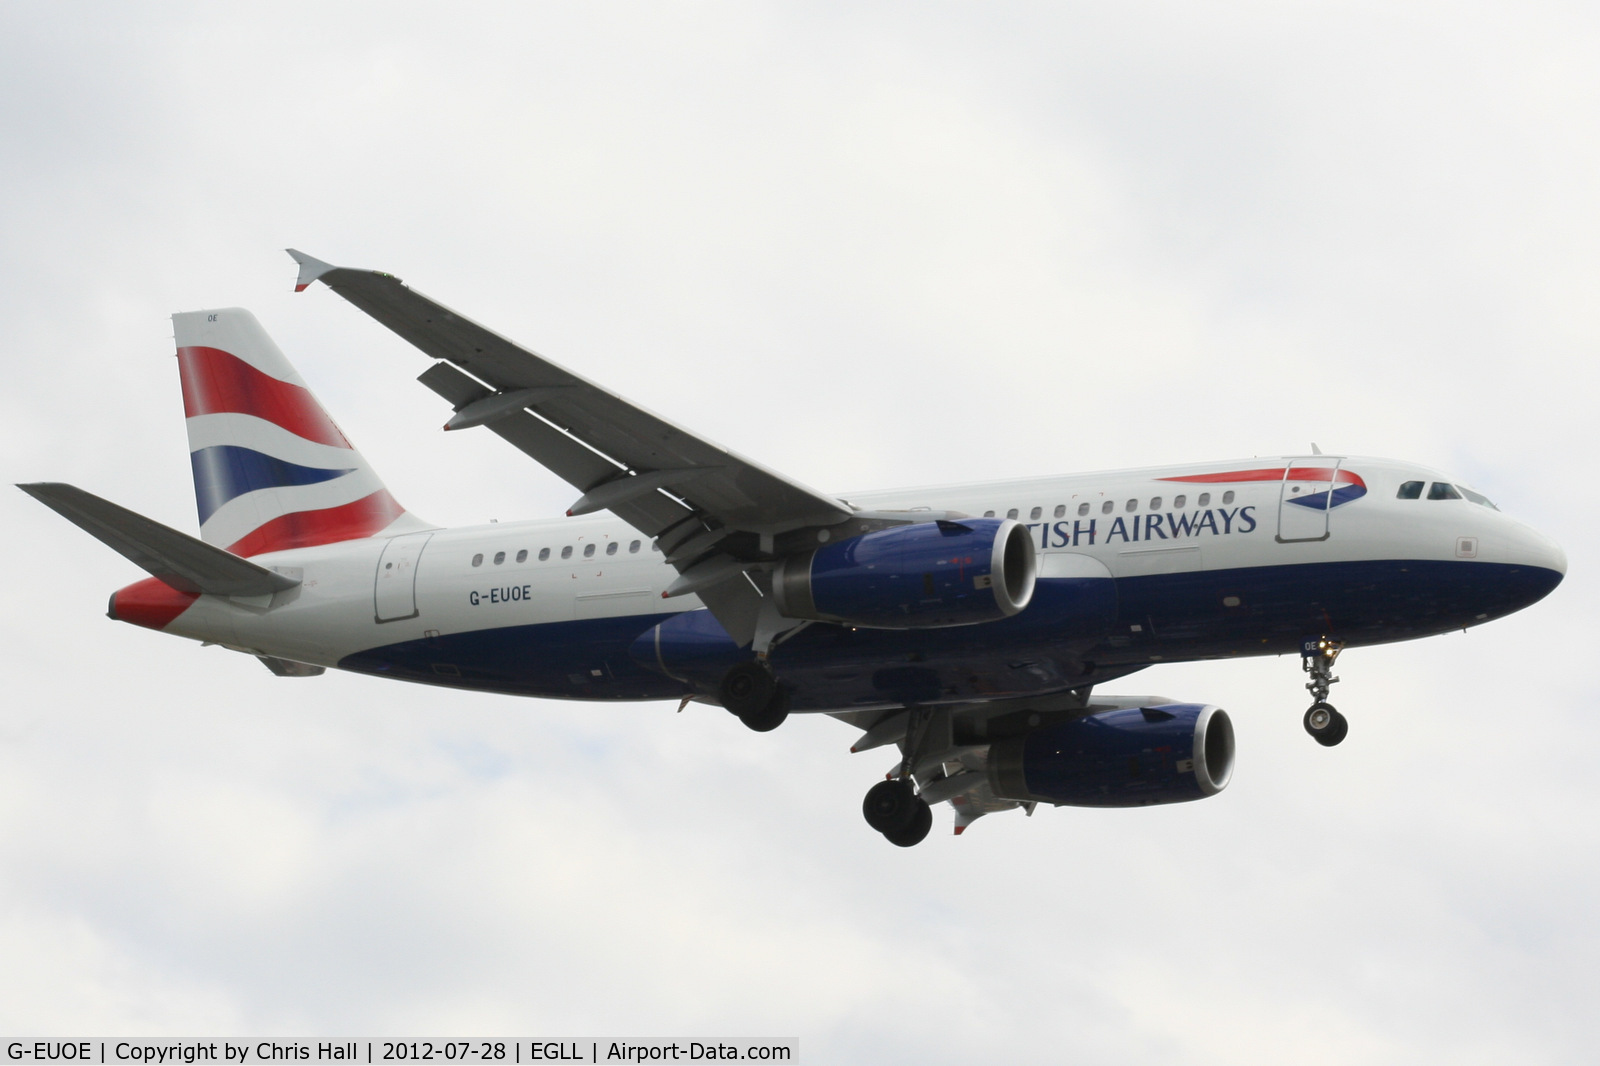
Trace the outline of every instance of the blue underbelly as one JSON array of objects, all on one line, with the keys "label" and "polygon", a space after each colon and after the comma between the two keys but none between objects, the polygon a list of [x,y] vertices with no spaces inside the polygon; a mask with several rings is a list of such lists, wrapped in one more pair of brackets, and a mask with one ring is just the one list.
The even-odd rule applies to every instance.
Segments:
[{"label": "blue underbelly", "polygon": [[[1327,633],[1356,645],[1392,642],[1448,631],[1506,615],[1545,596],[1561,579],[1553,570],[1474,562],[1389,561],[1309,564],[1101,579],[1043,580],[1027,610],[1001,621],[947,629],[897,631],[814,624],[773,650],[772,663],[798,710],[1025,695],[1097,683],[1155,662],[1295,652],[1302,637]],[[707,637],[696,661],[668,662],[672,677],[633,646],[664,619],[659,615],[590,619],[474,631],[383,646],[348,656],[339,664],[342,669],[418,682],[517,695],[596,700],[657,700],[711,690],[727,665],[748,657],[702,611],[667,624],[701,629]]]}]

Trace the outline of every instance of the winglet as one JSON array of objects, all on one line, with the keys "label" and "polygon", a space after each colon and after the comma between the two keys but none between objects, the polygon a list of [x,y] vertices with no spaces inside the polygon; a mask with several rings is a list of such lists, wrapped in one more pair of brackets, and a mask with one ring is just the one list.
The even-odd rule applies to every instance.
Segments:
[{"label": "winglet", "polygon": [[297,277],[294,291],[298,293],[303,291],[324,274],[336,269],[334,266],[310,256],[295,249],[285,249],[291,257],[299,264],[299,272]]}]

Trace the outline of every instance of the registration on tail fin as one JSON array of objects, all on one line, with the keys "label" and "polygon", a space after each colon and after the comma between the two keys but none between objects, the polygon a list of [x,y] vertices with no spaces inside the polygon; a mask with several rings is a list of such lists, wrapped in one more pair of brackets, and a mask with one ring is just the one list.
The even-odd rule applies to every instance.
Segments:
[{"label": "registration on tail fin", "polygon": [[173,318],[202,540],[243,556],[423,528],[427,524],[409,514],[390,494],[372,468],[345,437],[253,315],[241,308],[178,313]]}]

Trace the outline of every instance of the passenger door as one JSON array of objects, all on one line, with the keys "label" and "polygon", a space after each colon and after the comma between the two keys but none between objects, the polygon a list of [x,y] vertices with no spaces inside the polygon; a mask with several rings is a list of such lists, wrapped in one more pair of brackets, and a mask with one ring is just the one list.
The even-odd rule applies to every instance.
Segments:
[{"label": "passenger door", "polygon": [[433,534],[426,532],[405,535],[393,538],[387,542],[378,563],[375,578],[375,621],[381,623],[412,618],[418,615],[415,592],[416,572],[418,561],[425,546]]},{"label": "passenger door", "polygon": [[1291,460],[1285,469],[1280,493],[1278,543],[1318,541],[1327,539],[1330,533],[1328,516],[1337,472],[1342,459],[1337,457],[1313,456]]}]

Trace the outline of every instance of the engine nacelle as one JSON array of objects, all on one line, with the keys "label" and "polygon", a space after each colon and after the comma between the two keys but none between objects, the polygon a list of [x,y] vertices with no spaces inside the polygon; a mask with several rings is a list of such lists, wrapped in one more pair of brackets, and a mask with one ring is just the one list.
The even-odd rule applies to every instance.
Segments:
[{"label": "engine nacelle", "polygon": [[1189,801],[1216,794],[1226,786],[1231,776],[1235,751],[1234,733],[1228,713],[1218,707],[1194,704],[1167,704],[1108,711],[1040,728],[1021,736],[992,743],[987,764],[990,785],[997,797],[1075,806],[1126,807]]},{"label": "engine nacelle", "polygon": [[1012,519],[962,519],[911,524],[868,533],[785,559],[773,573],[773,589],[778,608],[786,617],[830,621],[871,628],[903,629],[951,627],[993,621],[1017,614],[1027,606],[1034,591],[1036,562],[1032,538],[1026,527]]}]

